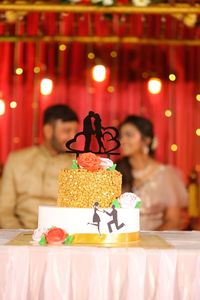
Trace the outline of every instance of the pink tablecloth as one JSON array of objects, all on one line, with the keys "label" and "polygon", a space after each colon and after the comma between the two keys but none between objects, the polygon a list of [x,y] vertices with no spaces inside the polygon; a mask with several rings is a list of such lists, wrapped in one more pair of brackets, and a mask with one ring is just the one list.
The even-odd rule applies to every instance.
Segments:
[{"label": "pink tablecloth", "polygon": [[0,235],[0,300],[67,300],[158,300],[200,300],[200,232],[164,232],[159,234],[175,247],[171,249],[114,248],[70,247],[50,247],[28,246],[5,246],[4,244],[11,238],[16,235],[19,231],[9,231],[1,230]]}]

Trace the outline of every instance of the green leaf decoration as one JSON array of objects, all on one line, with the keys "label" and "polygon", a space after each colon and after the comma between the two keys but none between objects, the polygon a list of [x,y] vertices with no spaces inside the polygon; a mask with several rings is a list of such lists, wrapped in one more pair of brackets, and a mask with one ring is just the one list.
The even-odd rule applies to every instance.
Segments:
[{"label": "green leaf decoration", "polygon": [[72,169],[78,169],[77,161],[75,160],[73,160],[72,163]]},{"label": "green leaf decoration", "polygon": [[107,168],[107,170],[111,171],[115,170],[117,165],[115,164],[113,164],[112,167]]},{"label": "green leaf decoration", "polygon": [[135,206],[135,208],[141,208],[141,201],[138,201]]},{"label": "green leaf decoration", "polygon": [[112,203],[113,206],[114,204],[115,208],[120,208],[120,204],[118,200],[116,198]]},{"label": "green leaf decoration", "polygon": [[71,245],[74,239],[74,236],[72,235],[70,235],[64,240],[64,244],[67,245]]},{"label": "green leaf decoration", "polygon": [[39,245],[43,246],[47,244],[47,242],[45,236],[43,235],[40,240],[39,243]]}]

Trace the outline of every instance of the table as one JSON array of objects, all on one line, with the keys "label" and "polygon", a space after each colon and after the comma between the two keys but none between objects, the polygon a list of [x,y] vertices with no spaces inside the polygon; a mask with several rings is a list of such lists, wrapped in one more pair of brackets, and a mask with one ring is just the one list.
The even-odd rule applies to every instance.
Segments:
[{"label": "table", "polygon": [[191,232],[152,232],[167,240],[174,248],[166,249],[121,248],[73,247],[56,246],[52,247],[30,246],[12,246],[4,245],[21,231],[17,230],[0,230],[0,300],[72,300],[134,300],[200,300],[200,232],[195,231]]}]

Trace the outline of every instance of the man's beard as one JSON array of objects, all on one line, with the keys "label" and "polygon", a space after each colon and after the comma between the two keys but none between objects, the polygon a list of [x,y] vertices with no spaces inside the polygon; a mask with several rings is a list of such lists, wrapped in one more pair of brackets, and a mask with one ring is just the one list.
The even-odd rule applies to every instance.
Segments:
[{"label": "man's beard", "polygon": [[58,141],[54,133],[51,140],[51,145],[53,149],[57,151],[58,154],[61,154],[66,152],[66,151],[61,145]]}]

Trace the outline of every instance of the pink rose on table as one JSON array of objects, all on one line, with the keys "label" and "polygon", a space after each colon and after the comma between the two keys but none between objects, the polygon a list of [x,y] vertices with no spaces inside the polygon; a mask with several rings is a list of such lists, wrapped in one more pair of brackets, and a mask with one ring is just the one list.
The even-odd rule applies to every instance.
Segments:
[{"label": "pink rose on table", "polygon": [[62,244],[68,235],[63,229],[59,228],[55,228],[57,227],[50,229],[49,229],[45,235],[47,243],[49,244],[56,245]]},{"label": "pink rose on table", "polygon": [[127,193],[124,193],[120,196],[118,200],[120,204],[121,207],[124,208],[132,208],[130,207],[134,208],[135,207],[137,202],[141,201],[139,197],[133,193],[129,192],[125,192]]},{"label": "pink rose on table", "polygon": [[35,229],[33,233],[32,238],[35,242],[39,242],[43,235],[45,235],[47,233],[48,229],[44,228],[37,228],[39,229]]},{"label": "pink rose on table", "polygon": [[109,168],[113,166],[113,161],[107,158],[100,158],[100,162],[101,160],[100,164],[101,168],[105,169]]}]

